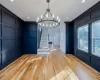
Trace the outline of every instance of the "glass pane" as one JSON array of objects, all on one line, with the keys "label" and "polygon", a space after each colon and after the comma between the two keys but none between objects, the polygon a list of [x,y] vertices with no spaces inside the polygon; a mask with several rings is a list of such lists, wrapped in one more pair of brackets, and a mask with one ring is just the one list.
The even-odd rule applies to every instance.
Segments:
[{"label": "glass pane", "polygon": [[93,24],[93,38],[100,38],[100,22],[96,22],[94,23]]},{"label": "glass pane", "polygon": [[80,39],[79,40],[79,49],[83,50],[87,52],[88,52],[88,40]]},{"label": "glass pane", "polygon": [[87,38],[88,40],[88,25],[84,25],[86,26],[83,26],[79,28],[78,29],[78,38]]},{"label": "glass pane", "polygon": [[100,21],[95,22],[93,23],[92,32],[92,53],[95,55],[100,56]]},{"label": "glass pane", "polygon": [[88,52],[88,25],[84,25],[86,26],[83,26],[79,28],[78,29],[78,49],[82,50],[86,52]]}]

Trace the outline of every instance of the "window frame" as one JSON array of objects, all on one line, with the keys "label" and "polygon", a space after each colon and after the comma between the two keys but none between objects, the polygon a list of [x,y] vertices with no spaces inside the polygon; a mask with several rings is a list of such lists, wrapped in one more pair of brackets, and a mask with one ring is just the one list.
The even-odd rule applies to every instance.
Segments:
[{"label": "window frame", "polygon": [[94,33],[93,28],[95,23],[100,23],[100,20],[99,20],[92,22],[92,30],[91,35],[92,33],[91,37],[92,45],[91,43],[92,47],[91,46],[92,50],[91,48],[92,55],[100,56],[96,54],[99,54],[94,52],[94,46],[93,48],[94,44],[93,38],[94,39],[93,35]]},{"label": "window frame", "polygon": [[89,24],[85,24],[87,25],[83,25],[79,27],[78,26],[77,33],[77,46],[78,50],[84,51],[84,52],[88,53],[89,51],[89,39],[88,42],[88,50],[87,51],[80,48],[79,45],[79,38],[80,40],[79,35],[79,31],[78,33],[79,28],[81,28],[87,26],[88,28],[88,39],[89,37]]}]

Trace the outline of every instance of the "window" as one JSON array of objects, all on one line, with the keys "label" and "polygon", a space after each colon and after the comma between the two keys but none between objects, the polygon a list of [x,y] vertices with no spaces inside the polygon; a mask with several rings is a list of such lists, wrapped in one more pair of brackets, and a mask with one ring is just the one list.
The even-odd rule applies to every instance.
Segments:
[{"label": "window", "polygon": [[95,55],[100,56],[100,21],[97,21],[93,23],[92,26],[92,53]]},{"label": "window", "polygon": [[86,26],[82,26],[78,28],[78,49],[82,50],[83,51],[88,52],[88,25],[84,25]]}]

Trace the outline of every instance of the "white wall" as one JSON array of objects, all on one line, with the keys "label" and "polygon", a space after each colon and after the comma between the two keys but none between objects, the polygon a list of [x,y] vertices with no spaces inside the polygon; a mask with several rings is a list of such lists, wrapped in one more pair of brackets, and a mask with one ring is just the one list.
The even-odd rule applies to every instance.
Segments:
[{"label": "white wall", "polygon": [[60,47],[60,29],[56,29],[58,30],[55,30],[54,37],[55,35],[54,40],[54,45],[59,45]]},{"label": "white wall", "polygon": [[59,28],[60,28],[60,49],[63,50],[61,51],[65,53],[66,51],[66,30],[64,22],[63,24],[61,24]]},{"label": "white wall", "polygon": [[59,45],[60,47],[60,30],[58,26],[57,28],[55,28],[49,29],[49,41],[53,42],[54,45]]},{"label": "white wall", "polygon": [[52,35],[49,35],[51,41],[53,41],[55,45],[60,45],[60,48],[63,53],[67,52],[66,51],[66,32],[65,23],[63,22],[61,22],[60,26],[56,28],[51,29],[51,31],[49,33]]}]

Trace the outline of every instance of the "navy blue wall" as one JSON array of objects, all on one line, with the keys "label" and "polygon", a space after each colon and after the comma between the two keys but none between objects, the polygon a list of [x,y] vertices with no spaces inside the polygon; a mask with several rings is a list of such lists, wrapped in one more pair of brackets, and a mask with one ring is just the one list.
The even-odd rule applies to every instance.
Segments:
[{"label": "navy blue wall", "polygon": [[[100,0],[98,3],[85,12],[73,21],[71,23],[73,22],[74,23],[74,27],[71,28],[73,29],[68,32],[72,32],[68,34],[73,35],[73,36],[72,40],[69,36],[69,41],[70,41],[73,42],[74,40],[74,44],[71,45],[74,45],[74,55],[85,62],[86,63],[88,64],[97,70],[100,71],[100,57],[98,57],[92,54],[91,49],[91,41],[92,43],[91,38],[91,26],[92,22],[99,20],[100,20]],[[89,35],[88,41],[89,41],[88,45],[90,46],[88,46],[89,50],[88,53],[80,50],[79,51],[78,47],[77,43],[78,45],[77,41],[78,43],[77,36],[77,29],[82,26],[85,25],[88,24],[89,26],[89,31],[88,35],[89,33],[88,37]],[[69,46],[70,46],[70,42],[69,42]],[[69,49],[70,51],[71,51],[71,49]],[[73,50],[72,48],[72,52]],[[66,41],[67,43],[67,40]]]},{"label": "navy blue wall", "polygon": [[24,54],[37,54],[37,26],[36,22],[24,22],[23,36],[23,39],[24,43],[23,48]]},{"label": "navy blue wall", "polygon": [[22,36],[21,38],[22,34],[21,35],[22,30],[21,27],[23,27],[23,21],[20,19],[18,17],[8,10],[1,5],[0,6],[0,69],[3,68],[15,60],[22,55],[22,45],[21,47],[22,43],[21,45],[22,41]]},{"label": "navy blue wall", "polygon": [[12,62],[24,54],[37,54],[37,26],[36,22],[25,22],[23,21],[7,9],[4,6],[0,5],[0,69],[4,68],[5,67]]},{"label": "navy blue wall", "polygon": [[4,68],[5,67],[12,62],[24,54],[37,54],[37,24],[34,22],[25,22],[23,21],[11,12],[1,5],[0,6],[0,69]]},{"label": "navy blue wall", "polygon": [[74,23],[72,22],[65,22],[66,26],[66,54],[74,54],[74,36],[73,38],[74,34]]}]

